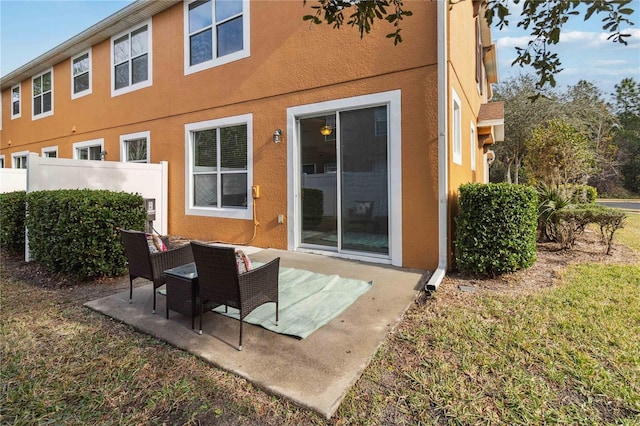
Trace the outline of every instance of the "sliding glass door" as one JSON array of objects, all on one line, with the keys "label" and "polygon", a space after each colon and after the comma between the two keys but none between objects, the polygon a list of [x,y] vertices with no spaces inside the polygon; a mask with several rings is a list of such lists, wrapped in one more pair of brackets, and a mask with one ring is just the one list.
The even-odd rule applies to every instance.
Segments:
[{"label": "sliding glass door", "polygon": [[339,111],[299,120],[301,188],[301,207],[302,229],[301,242],[303,246],[341,252],[362,252],[389,256],[389,222],[388,109],[386,105],[352,110]]}]

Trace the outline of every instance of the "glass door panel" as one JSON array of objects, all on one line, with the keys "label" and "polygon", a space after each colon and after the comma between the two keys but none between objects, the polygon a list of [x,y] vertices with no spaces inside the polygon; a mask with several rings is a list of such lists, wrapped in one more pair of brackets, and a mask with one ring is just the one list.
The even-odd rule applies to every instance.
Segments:
[{"label": "glass door panel", "polygon": [[388,222],[389,218],[388,194],[387,127],[387,106],[339,112],[340,152],[340,192],[341,250],[360,251],[384,254],[389,254]]},{"label": "glass door panel", "polygon": [[306,245],[321,246],[328,248],[337,249],[338,245],[338,226],[337,167],[335,113],[325,116],[301,119],[299,124],[301,161],[301,207],[302,229],[301,242]]}]

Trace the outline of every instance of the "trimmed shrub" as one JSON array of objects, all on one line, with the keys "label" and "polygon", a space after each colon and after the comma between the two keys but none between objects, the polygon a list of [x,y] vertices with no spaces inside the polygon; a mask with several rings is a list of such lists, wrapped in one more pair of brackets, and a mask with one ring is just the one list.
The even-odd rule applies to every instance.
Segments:
[{"label": "trimmed shrub", "polygon": [[561,234],[570,230],[566,229],[559,229],[559,226],[557,213],[565,209],[570,208],[595,205],[595,201],[597,197],[597,189],[589,185],[571,184],[556,186],[549,186],[545,184],[540,184],[536,186],[536,191],[538,195],[538,239],[542,242],[550,241],[557,242],[562,242],[563,237]]},{"label": "trimmed shrub", "polygon": [[495,275],[530,267],[536,259],[537,197],[535,190],[531,187],[504,183],[474,184],[470,183],[460,186],[460,210],[457,220],[455,250],[457,266],[461,271],[479,274]]},{"label": "trimmed shrub", "polygon": [[565,249],[572,248],[575,244],[576,239],[583,233],[585,228],[591,223],[596,224],[600,227],[602,241],[606,248],[606,254],[610,254],[614,235],[617,230],[623,227],[623,223],[626,216],[622,211],[598,205],[583,204],[573,207],[569,207],[556,212],[556,216],[558,233],[558,240]]},{"label": "trimmed shrub", "polygon": [[29,235],[29,247],[32,258],[54,271],[73,275],[80,279],[86,279],[91,277],[120,275],[125,272],[126,260],[120,239],[119,228],[143,230],[146,217],[142,196],[128,193],[103,190],[84,190],[73,190],[38,191],[27,194],[28,214],[26,221]]},{"label": "trimmed shrub", "polygon": [[25,249],[25,209],[26,191],[17,191],[13,192],[0,194],[0,247],[14,253],[24,253]]},{"label": "trimmed shrub", "polygon": [[303,203],[303,222],[306,229],[320,225],[323,215],[323,194],[322,190],[309,188],[303,188],[304,199]]}]

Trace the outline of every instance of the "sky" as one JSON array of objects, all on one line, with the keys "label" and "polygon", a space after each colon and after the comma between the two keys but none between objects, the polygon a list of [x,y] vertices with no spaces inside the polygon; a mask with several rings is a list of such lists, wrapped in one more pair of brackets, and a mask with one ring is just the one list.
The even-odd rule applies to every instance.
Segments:
[{"label": "sky", "polygon": [[[132,0],[0,0],[0,75],[5,75],[60,44],[129,4]],[[567,23],[561,34],[561,40],[557,48],[564,70],[556,76],[558,88],[562,89],[583,79],[594,83],[607,95],[614,91],[614,85],[626,77],[633,77],[640,82],[640,0],[632,0],[631,5],[635,12],[631,19],[636,25],[628,30],[632,35],[626,47],[606,40],[607,35],[601,28],[600,18],[595,16],[585,23],[581,17],[577,17]],[[527,34],[517,27],[513,18],[511,26],[502,31],[492,28],[492,36],[497,45],[498,71],[500,81],[504,81],[519,74],[533,71],[510,65],[516,55],[515,46],[526,47]],[[410,6],[411,0],[404,3]],[[404,42],[411,42],[406,37]]]}]

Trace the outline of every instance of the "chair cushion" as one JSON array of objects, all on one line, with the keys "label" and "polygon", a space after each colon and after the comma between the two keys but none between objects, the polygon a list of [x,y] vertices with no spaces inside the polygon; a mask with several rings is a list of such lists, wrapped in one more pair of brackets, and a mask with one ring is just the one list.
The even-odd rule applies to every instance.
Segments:
[{"label": "chair cushion", "polygon": [[167,247],[159,236],[150,234],[146,234],[146,237],[149,248],[150,253],[155,253],[160,252],[167,251]]},{"label": "chair cushion", "polygon": [[251,262],[248,256],[241,250],[236,250],[236,261],[238,269],[238,273],[243,273],[247,272],[251,270]]}]

